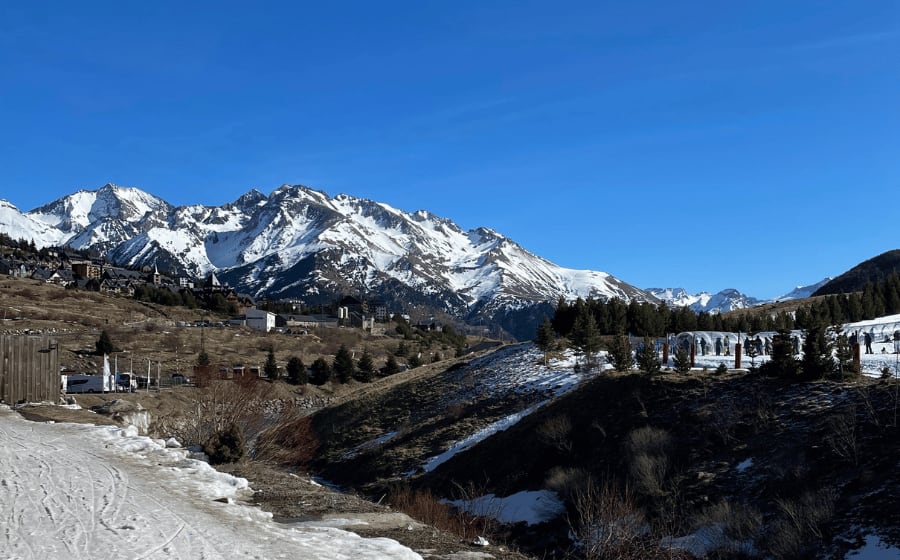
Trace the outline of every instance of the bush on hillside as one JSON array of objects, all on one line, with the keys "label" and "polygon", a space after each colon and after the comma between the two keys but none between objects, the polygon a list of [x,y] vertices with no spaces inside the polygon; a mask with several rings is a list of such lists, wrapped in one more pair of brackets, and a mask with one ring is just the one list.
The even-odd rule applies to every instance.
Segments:
[{"label": "bush on hillside", "polygon": [[213,436],[204,448],[204,452],[208,455],[209,461],[212,465],[236,462],[243,458],[245,449],[245,439],[242,431],[236,424],[231,423],[224,431]]}]

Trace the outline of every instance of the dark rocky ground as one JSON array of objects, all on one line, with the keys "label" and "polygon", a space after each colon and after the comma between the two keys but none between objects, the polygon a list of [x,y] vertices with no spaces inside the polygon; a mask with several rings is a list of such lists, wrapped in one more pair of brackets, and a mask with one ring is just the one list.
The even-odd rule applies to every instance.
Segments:
[{"label": "dark rocky ground", "polygon": [[[689,375],[603,375],[428,473],[409,471],[448,441],[524,405],[512,396],[468,399],[462,409],[447,408],[448,397],[459,391],[460,376],[447,375],[428,378],[372,398],[346,403],[316,416],[322,447],[314,467],[328,479],[372,497],[382,495],[398,484],[397,473],[408,473],[401,483],[450,498],[462,487],[503,496],[522,490],[551,489],[562,471],[588,473],[617,487],[630,487],[634,509],[643,515],[655,543],[668,536],[689,535],[705,524],[743,519],[745,527],[733,527],[731,539],[745,542],[744,557],[808,558],[843,558],[847,550],[860,546],[864,534],[877,533],[885,544],[900,545],[900,440],[895,411],[900,403],[895,381],[864,378],[845,381],[795,382],[744,372],[696,372]],[[563,557],[573,551],[568,535],[572,524],[562,520],[541,526],[510,528],[506,538],[539,557]],[[644,429],[664,433],[665,449],[649,456],[665,459],[651,488],[638,468],[642,452],[630,446],[634,432]],[[401,435],[362,454],[347,453],[381,432],[371,429],[387,418],[386,426],[413,417],[424,418]],[[724,543],[718,557],[733,557],[735,544]],[[578,519],[579,511],[572,500],[568,500],[568,519]],[[566,431],[554,434],[546,427],[558,424],[561,417]]]}]

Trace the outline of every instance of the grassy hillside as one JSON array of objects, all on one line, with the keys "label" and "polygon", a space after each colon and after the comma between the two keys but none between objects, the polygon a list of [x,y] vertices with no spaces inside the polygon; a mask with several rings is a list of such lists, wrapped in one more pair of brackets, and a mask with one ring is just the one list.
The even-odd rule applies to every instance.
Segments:
[{"label": "grassy hillside", "polygon": [[[120,370],[125,372],[133,362],[135,371],[145,371],[149,359],[155,375],[157,362],[161,363],[164,375],[177,371],[191,371],[203,346],[215,367],[231,368],[236,365],[263,367],[270,347],[274,349],[277,363],[282,369],[292,355],[301,358],[308,367],[316,358],[323,357],[330,362],[339,347],[344,344],[357,358],[367,349],[373,357],[376,367],[384,365],[388,355],[396,350],[401,338],[390,330],[385,336],[370,336],[357,329],[344,328],[318,329],[307,335],[263,333],[244,327],[212,327],[206,328],[178,326],[182,322],[208,321],[214,323],[229,319],[203,310],[143,303],[127,298],[84,291],[70,290],[28,279],[6,278],[0,280],[0,331],[9,334],[50,333],[58,339],[61,349],[60,364],[70,369],[92,373],[101,371],[100,357],[91,355],[102,330],[108,332],[117,350]],[[438,343],[429,345],[422,358],[430,362],[435,353],[444,358],[454,355],[454,348]],[[422,351],[415,339],[405,342],[412,352]]]}]

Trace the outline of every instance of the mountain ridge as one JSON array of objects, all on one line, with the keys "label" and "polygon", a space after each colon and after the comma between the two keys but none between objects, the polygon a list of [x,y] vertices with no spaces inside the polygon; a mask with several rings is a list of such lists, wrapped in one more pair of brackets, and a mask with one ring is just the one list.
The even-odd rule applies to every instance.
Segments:
[{"label": "mountain ridge", "polygon": [[256,296],[304,298],[314,302],[342,293],[382,298],[401,306],[411,301],[427,315],[429,306],[467,322],[500,324],[517,338],[530,338],[534,331],[533,322],[550,311],[560,297],[655,301],[655,297],[605,272],[563,268],[527,250],[516,242],[485,226],[465,231],[450,220],[423,210],[408,213],[381,202],[340,194],[335,196],[300,185],[283,185],[267,195],[254,188],[232,202],[219,206],[195,205],[175,206],[136,187],[122,187],[110,183],[94,191],[81,190],[24,213],[10,204],[0,206],[0,225],[14,237],[27,237],[40,246],[62,245],[102,251],[111,261],[123,266],[160,265],[175,272],[201,277],[213,272],[236,288]]},{"label": "mountain ridge", "polygon": [[688,307],[695,312],[704,312],[713,314],[754,307],[767,303],[778,302],[807,298],[831,280],[831,278],[826,278],[809,286],[798,286],[790,292],[772,300],[761,300],[747,295],[734,288],[727,288],[714,294],[704,291],[692,294],[683,288],[648,288],[644,290],[672,307]]}]

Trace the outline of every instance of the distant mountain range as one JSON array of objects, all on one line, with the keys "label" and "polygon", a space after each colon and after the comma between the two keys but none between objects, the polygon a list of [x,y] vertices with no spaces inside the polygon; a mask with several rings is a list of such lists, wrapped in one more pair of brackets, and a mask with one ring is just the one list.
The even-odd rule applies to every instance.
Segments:
[{"label": "distant mountain range", "polygon": [[[0,198],[0,230],[14,239],[32,239],[37,246],[67,246],[98,251],[120,266],[155,265],[171,274],[204,277],[213,272],[232,287],[257,297],[296,298],[312,304],[329,302],[341,294],[380,300],[419,319],[443,314],[471,325],[498,326],[519,339],[531,338],[542,317],[551,315],[558,299],[592,298],[664,302],[673,307],[687,306],[697,312],[720,313],[767,303],[732,289],[709,293],[690,294],[679,288],[640,289],[604,272],[563,268],[537,256],[495,231],[484,227],[465,231],[451,221],[422,210],[410,214],[375,201],[344,195],[333,196],[302,186],[282,186],[268,195],[253,189],[233,202],[220,206],[191,205],[177,207],[137,188],[108,184],[94,191],[82,190],[25,213]],[[826,289],[835,282],[826,279],[814,285],[798,288],[775,301],[802,298]],[[899,251],[887,263],[897,268]],[[868,270],[855,276],[878,276]]]},{"label": "distant mountain range", "polygon": [[463,232],[454,222],[423,211],[408,213],[374,201],[343,195],[332,196],[303,186],[283,186],[267,196],[254,189],[225,206],[175,206],[140,189],[109,184],[95,191],[83,190],[25,213],[5,201],[0,201],[0,229],[15,239],[30,238],[39,246],[63,246],[97,250],[121,266],[156,265],[162,270],[202,277],[215,270],[220,279],[235,288],[258,297],[297,298],[313,303],[326,302],[341,294],[385,300],[392,308],[427,316],[442,312],[471,324],[498,325],[519,338],[530,338],[538,321],[553,310],[558,299],[582,297],[655,300],[645,292],[604,272],[563,268],[533,254],[497,232],[483,227]]},{"label": "distant mountain range", "polygon": [[[692,294],[681,288],[648,288],[647,292],[671,307],[687,307],[696,312],[704,312],[712,314],[723,313],[738,309],[744,309],[770,302],[748,296],[735,289],[726,289],[714,294],[703,292]],[[809,286],[801,286],[772,301],[783,301],[807,298],[831,280],[825,279],[817,283]]]}]

